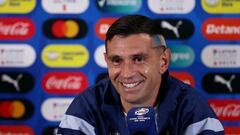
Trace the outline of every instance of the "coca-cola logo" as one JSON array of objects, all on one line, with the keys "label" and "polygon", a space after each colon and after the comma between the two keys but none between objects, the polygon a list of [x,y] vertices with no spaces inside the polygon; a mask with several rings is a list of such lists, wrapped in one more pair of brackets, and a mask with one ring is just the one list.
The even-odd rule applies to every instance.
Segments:
[{"label": "coca-cola logo", "polygon": [[220,120],[227,121],[239,121],[240,119],[240,100],[209,100],[209,103],[212,108],[216,114],[219,118]]},{"label": "coca-cola logo", "polygon": [[34,132],[32,128],[26,125],[0,125],[0,135],[34,135]]},{"label": "coca-cola logo", "polygon": [[76,72],[49,72],[43,77],[42,86],[46,92],[53,94],[76,94],[81,92],[86,89],[88,85],[88,81],[86,75],[82,74],[84,73]]},{"label": "coca-cola logo", "polygon": [[27,18],[0,18],[0,40],[10,40],[14,39],[15,40],[25,40],[29,39],[33,36],[35,32],[35,28],[34,24],[32,20]]},{"label": "coca-cola logo", "polygon": [[240,133],[240,127],[238,126],[225,126],[224,129],[225,131],[225,135],[239,135]]}]

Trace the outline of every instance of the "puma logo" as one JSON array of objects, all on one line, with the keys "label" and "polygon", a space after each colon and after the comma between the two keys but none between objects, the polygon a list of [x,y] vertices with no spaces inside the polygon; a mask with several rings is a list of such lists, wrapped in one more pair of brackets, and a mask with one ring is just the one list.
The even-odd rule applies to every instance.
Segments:
[{"label": "puma logo", "polygon": [[166,21],[162,21],[161,23],[161,27],[169,30],[173,31],[177,38],[181,38],[180,37],[178,29],[180,26],[181,25],[184,23],[182,21],[178,21],[176,25],[176,26],[171,25],[170,23]]},{"label": "puma logo", "polygon": [[17,91],[20,91],[20,88],[18,82],[19,84],[19,80],[24,76],[21,74],[19,74],[15,80],[8,75],[7,74],[3,74],[1,77],[1,80],[4,82],[10,83],[11,84],[15,87]]},{"label": "puma logo", "polygon": [[229,80],[227,80],[221,76],[220,75],[216,75],[214,78],[214,82],[219,83],[226,85],[230,93],[231,92],[233,91],[231,84],[232,80],[235,79],[235,75],[232,75]]}]

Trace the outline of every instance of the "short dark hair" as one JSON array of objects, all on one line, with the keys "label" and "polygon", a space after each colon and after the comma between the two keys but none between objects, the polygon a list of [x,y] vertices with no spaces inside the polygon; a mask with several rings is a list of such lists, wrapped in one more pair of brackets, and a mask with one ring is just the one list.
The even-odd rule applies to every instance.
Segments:
[{"label": "short dark hair", "polygon": [[110,41],[116,35],[124,36],[125,37],[130,35],[135,34],[145,33],[150,35],[151,36],[159,34],[163,35],[162,32],[161,27],[153,20],[145,16],[141,15],[129,15],[121,17],[112,24],[108,30],[106,36],[105,42],[106,48],[106,52],[107,50],[107,42]]}]

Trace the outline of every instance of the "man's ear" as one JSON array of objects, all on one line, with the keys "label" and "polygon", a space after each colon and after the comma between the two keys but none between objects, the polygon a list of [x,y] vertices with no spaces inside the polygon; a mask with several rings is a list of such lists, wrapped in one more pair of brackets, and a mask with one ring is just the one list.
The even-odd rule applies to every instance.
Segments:
[{"label": "man's ear", "polygon": [[160,71],[158,71],[162,74],[168,69],[171,57],[171,50],[168,48],[166,48],[162,53],[160,57]]},{"label": "man's ear", "polygon": [[106,52],[104,54],[104,58],[107,65],[108,65],[108,61],[109,63],[108,58]]}]

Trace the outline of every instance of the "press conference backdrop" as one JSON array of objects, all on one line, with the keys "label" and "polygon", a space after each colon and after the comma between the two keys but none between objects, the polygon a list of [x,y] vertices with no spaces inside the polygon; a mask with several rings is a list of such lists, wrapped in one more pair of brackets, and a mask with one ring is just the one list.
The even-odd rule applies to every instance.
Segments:
[{"label": "press conference backdrop", "polygon": [[49,135],[54,134],[59,123],[66,109],[76,94],[81,93],[87,87],[92,85],[100,78],[105,75],[107,68],[103,58],[105,33],[109,27],[118,17],[129,14],[140,14],[148,16],[156,20],[163,29],[166,34],[167,44],[172,51],[172,56],[170,64],[170,68],[171,74],[196,88],[209,102],[216,113],[223,123],[227,134],[240,134],[240,102],[239,98],[240,88],[240,0],[95,0],[0,0],[0,134],[12,133],[10,134]]}]

